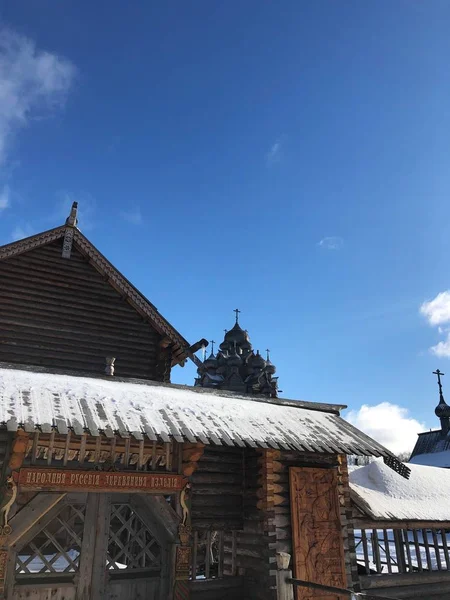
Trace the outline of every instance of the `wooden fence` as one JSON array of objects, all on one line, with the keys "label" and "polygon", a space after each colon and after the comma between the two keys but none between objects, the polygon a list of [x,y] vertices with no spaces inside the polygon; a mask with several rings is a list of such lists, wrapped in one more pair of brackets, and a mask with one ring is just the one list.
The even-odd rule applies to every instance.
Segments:
[{"label": "wooden fence", "polygon": [[221,578],[225,576],[236,576],[236,551],[237,531],[229,531],[195,530],[193,533],[193,543],[191,569],[191,580],[205,580]]},{"label": "wooden fence", "polygon": [[358,566],[361,575],[389,574],[431,571],[448,571],[450,567],[449,551],[450,541],[450,530],[437,528],[420,528],[404,529],[374,528],[372,529],[355,529],[355,542]]}]

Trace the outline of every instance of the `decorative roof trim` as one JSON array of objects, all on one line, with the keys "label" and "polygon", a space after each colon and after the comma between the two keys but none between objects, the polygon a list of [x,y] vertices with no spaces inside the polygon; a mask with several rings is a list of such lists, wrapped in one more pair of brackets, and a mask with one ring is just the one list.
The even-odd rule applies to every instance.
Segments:
[{"label": "decorative roof trim", "polygon": [[103,275],[107,276],[110,284],[125,295],[133,306],[139,312],[145,317],[149,318],[159,332],[166,335],[183,351],[183,355],[186,357],[186,351],[190,345],[168,321],[158,312],[157,308],[122,275],[78,229],[75,229],[74,242],[80,251],[91,260],[94,267]]},{"label": "decorative roof trim", "polygon": [[2,260],[13,257],[51,243],[63,237],[66,230],[66,226],[61,226],[30,237],[25,238],[12,243],[0,246],[0,260]]},{"label": "decorative roof trim", "polygon": [[77,228],[69,225],[64,225],[24,239],[0,247],[0,261],[11,258],[51,243],[63,237],[68,229],[74,231],[73,242],[79,250],[90,262],[97,271],[108,279],[108,283],[127,298],[131,306],[152,324],[159,333],[168,337],[175,346],[173,350],[174,364],[182,362],[187,358],[190,345],[172,325],[158,312],[157,308],[126,279]]}]

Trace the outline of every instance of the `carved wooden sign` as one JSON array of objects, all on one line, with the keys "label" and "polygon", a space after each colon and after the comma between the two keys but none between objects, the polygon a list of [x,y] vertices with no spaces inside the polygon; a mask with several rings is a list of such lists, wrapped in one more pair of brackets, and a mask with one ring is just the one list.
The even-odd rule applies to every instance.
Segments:
[{"label": "carved wooden sign", "polygon": [[66,470],[43,468],[23,468],[19,470],[17,481],[20,490],[49,491],[111,492],[148,493],[169,494],[182,490],[186,482],[181,475],[170,473],[131,472]]}]

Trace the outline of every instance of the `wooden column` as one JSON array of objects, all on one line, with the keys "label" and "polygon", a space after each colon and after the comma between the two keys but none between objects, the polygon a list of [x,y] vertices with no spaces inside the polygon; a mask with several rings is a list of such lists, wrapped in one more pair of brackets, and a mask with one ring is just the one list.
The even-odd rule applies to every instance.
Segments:
[{"label": "wooden column", "polygon": [[21,467],[26,453],[29,435],[22,430],[18,430],[14,440],[8,466],[6,480],[2,486],[0,512],[0,598],[4,598],[5,591],[6,569],[8,558],[8,551],[9,545],[8,538],[11,533],[12,529],[9,523],[9,513],[15,502],[17,494],[17,486],[13,476],[13,472]]},{"label": "wooden column", "polygon": [[272,449],[265,449],[261,451],[258,461],[258,484],[259,488],[257,494],[260,499],[257,503],[257,507],[262,513],[262,534],[263,554],[264,558],[263,563],[265,568],[262,574],[262,587],[268,591],[264,592],[264,597],[271,598],[275,598],[276,582],[276,537],[275,514],[276,492],[279,486],[275,485],[274,462],[280,457],[280,451]]},{"label": "wooden column", "polygon": [[190,597],[189,582],[189,574],[191,562],[192,547],[191,546],[191,532],[192,534],[190,508],[191,503],[190,496],[190,483],[187,483],[180,495],[180,504],[182,511],[182,519],[178,529],[179,544],[175,544],[175,572],[174,595],[174,600],[186,600]]},{"label": "wooden column", "polygon": [[[180,494],[178,506],[180,514],[182,518],[178,531],[179,543],[175,545],[175,571],[174,600],[186,600],[190,597],[189,578],[192,559],[192,537],[191,514],[191,485],[189,482]],[[199,443],[185,443],[180,451],[179,458],[179,469],[185,477],[189,477],[193,474],[197,467],[198,461],[204,453],[204,445]]]},{"label": "wooden column", "polygon": [[347,587],[354,590],[356,592],[360,592],[360,587],[354,535],[354,529],[352,515],[352,507],[350,497],[350,490],[347,457],[344,455],[338,455],[338,487],[340,507],[341,522],[343,535],[343,540],[345,551],[345,563],[347,579]]}]

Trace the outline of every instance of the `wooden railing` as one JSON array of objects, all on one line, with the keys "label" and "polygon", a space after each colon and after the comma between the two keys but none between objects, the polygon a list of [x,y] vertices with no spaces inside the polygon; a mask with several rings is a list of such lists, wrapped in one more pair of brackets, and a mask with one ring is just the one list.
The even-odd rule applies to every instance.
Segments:
[{"label": "wooden railing", "polygon": [[193,535],[193,541],[191,569],[191,580],[207,580],[221,578],[225,576],[236,576],[236,541],[237,531],[230,531],[194,530]]},{"label": "wooden railing", "polygon": [[292,572],[289,567],[291,557],[288,553],[279,552],[277,555],[277,594],[278,600],[294,600],[294,588],[299,587],[325,592],[327,596],[334,595],[337,600],[351,599],[352,600],[397,600],[391,596],[383,596],[362,592],[354,592],[349,589],[326,585],[299,579],[292,577]]},{"label": "wooden railing", "polygon": [[355,529],[355,545],[360,574],[365,575],[371,575],[439,571],[448,571],[450,567],[450,533],[449,529],[423,528],[401,529],[375,528],[377,529]]},{"label": "wooden railing", "polygon": [[346,598],[350,598],[356,600],[360,598],[363,600],[396,600],[395,598],[377,595],[376,596],[362,592],[356,593],[348,589],[314,583],[302,580],[291,578],[290,583],[296,587],[302,587],[315,590],[326,592],[331,594],[335,594],[338,599],[345,597]]}]

